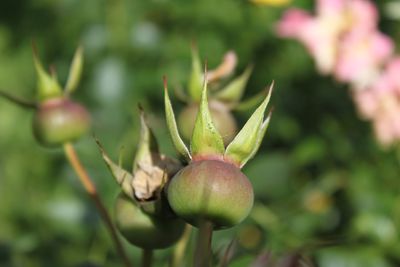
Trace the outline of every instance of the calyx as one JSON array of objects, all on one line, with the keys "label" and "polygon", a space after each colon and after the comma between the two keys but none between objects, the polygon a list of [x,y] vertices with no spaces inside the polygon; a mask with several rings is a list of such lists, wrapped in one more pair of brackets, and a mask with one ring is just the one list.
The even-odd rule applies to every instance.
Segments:
[{"label": "calyx", "polygon": [[132,172],[127,171],[118,164],[114,163],[106,153],[98,140],[96,140],[99,146],[103,159],[117,182],[120,186],[122,191],[132,200],[141,204],[148,202],[157,201],[161,199],[162,190],[167,181],[181,168],[180,162],[176,160],[159,153],[157,142],[150,128],[148,127],[143,110],[140,107],[140,115],[141,129],[139,143],[135,158],[133,164]]},{"label": "calyx", "polygon": [[240,131],[225,149],[222,137],[215,127],[211,117],[208,102],[207,87],[209,83],[205,74],[200,100],[200,105],[195,124],[192,137],[190,143],[190,151],[180,136],[172,106],[168,92],[166,79],[164,77],[165,105],[166,120],[173,143],[178,152],[188,161],[192,161],[208,159],[212,159],[221,160],[235,165],[241,168],[253,157],[259,148],[264,137],[270,121],[271,111],[264,120],[264,114],[270,99],[273,85],[271,84],[267,95],[259,106],[254,112]]}]

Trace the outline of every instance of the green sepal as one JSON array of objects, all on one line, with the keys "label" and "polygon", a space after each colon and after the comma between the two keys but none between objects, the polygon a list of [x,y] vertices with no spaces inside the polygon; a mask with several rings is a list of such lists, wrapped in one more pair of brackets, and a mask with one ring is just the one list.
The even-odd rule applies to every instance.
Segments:
[{"label": "green sepal", "polygon": [[80,81],[83,67],[83,47],[79,46],[76,51],[70,67],[69,74],[65,88],[65,94],[70,94],[74,91],[76,90]]},{"label": "green sepal", "polygon": [[264,121],[264,114],[272,93],[273,83],[270,87],[268,95],[258,108],[255,111],[237,135],[233,140],[228,146],[225,153],[225,158],[229,159],[236,163],[241,167],[253,156],[258,149],[261,143],[262,139],[265,134],[268,124],[269,124],[270,116]]},{"label": "green sepal", "polygon": [[61,88],[56,78],[47,73],[44,69],[39,59],[35,50],[34,48],[33,54],[33,58],[35,67],[38,77],[37,87],[38,93],[38,98],[40,102],[42,102],[48,99],[58,97],[62,97],[63,93]]},{"label": "green sepal", "polygon": [[174,93],[177,98],[178,99],[184,103],[188,103],[189,101],[189,96],[184,91],[182,87],[175,87],[174,89]]},{"label": "green sepal", "polygon": [[146,121],[144,112],[141,106],[139,106],[140,118],[141,127],[140,132],[140,136],[138,144],[138,147],[133,164],[133,172],[134,174],[139,167],[140,164],[154,165],[153,159],[153,155],[158,154],[159,152],[158,146],[157,142],[153,133],[149,127]]},{"label": "green sepal", "polygon": [[259,149],[261,145],[263,139],[265,135],[268,128],[272,113],[271,111],[263,122],[260,127],[257,139],[252,151],[248,157],[241,163],[240,168],[242,168],[249,160],[253,158]]},{"label": "green sepal", "polygon": [[164,76],[164,96],[165,108],[166,120],[170,135],[171,135],[172,140],[173,144],[180,155],[181,154],[186,160],[190,161],[191,160],[191,156],[188,149],[180,136],[177,126],[175,117],[171,102],[169,97],[166,78]]},{"label": "green sepal", "polygon": [[215,95],[215,98],[221,101],[221,102],[230,103],[238,103],[243,95],[245,88],[251,74],[253,68],[254,67],[250,66],[246,68],[246,69],[241,75],[233,80],[222,89]]},{"label": "green sepal", "polygon": [[192,52],[191,50],[192,58],[192,68],[189,80],[188,89],[191,100],[195,102],[199,102],[201,98],[202,92],[202,86],[203,76],[202,67],[198,50],[195,46],[196,45],[192,45]]},{"label": "green sepal", "polygon": [[232,109],[233,110],[241,112],[245,112],[247,111],[254,110],[265,98],[268,92],[267,92],[264,90],[249,98],[244,100],[239,103],[237,103],[231,107]]},{"label": "green sepal", "polygon": [[222,156],[225,150],[223,140],[220,134],[217,130],[214,125],[208,105],[207,94],[207,81],[205,77],[202,93],[200,105],[198,113],[196,118],[190,145],[192,158],[198,155],[209,155],[209,154]]},{"label": "green sepal", "polygon": [[101,153],[103,159],[116,181],[120,186],[122,191],[130,198],[134,200],[135,200],[134,191],[134,189],[132,185],[133,175],[125,170],[120,166],[112,161],[105,151],[98,139],[94,138],[98,146]]}]

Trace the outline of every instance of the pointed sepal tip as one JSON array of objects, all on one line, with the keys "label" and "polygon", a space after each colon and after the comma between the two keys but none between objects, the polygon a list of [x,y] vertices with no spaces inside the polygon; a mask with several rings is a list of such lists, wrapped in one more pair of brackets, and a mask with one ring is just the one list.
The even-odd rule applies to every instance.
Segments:
[{"label": "pointed sepal tip", "polygon": [[106,152],[105,151],[102,145],[98,139],[94,135],[94,139],[100,151],[101,155],[103,159],[116,181],[120,186],[122,191],[130,198],[134,200],[135,198],[135,194],[134,189],[132,185],[133,177],[133,175],[125,170],[120,166],[113,162]]},{"label": "pointed sepal tip", "polygon": [[173,144],[180,155],[181,154],[186,160],[190,161],[191,160],[191,156],[188,149],[182,139],[179,133],[174,113],[170,99],[168,91],[167,83],[167,79],[165,75],[163,78],[164,88],[164,99],[165,107],[166,121]]},{"label": "pointed sepal tip", "polygon": [[83,67],[84,60],[83,58],[83,54],[84,50],[82,45],[79,45],[75,52],[70,68],[68,77],[67,82],[65,86],[65,94],[70,94],[77,89],[78,86],[81,79]]},{"label": "pointed sepal tip", "polygon": [[208,104],[207,87],[207,71],[205,70],[204,80],[201,99],[200,106],[196,119],[191,140],[191,153],[192,157],[207,155],[219,155],[223,156],[225,149],[224,145],[223,140],[220,134],[217,130],[212,120],[212,119]]},{"label": "pointed sepal tip", "polygon": [[51,75],[45,71],[39,58],[38,55],[36,47],[34,43],[32,43],[33,57],[35,69],[38,77],[37,87],[38,93],[38,98],[41,102],[51,98],[60,97],[64,94],[63,93],[61,88],[57,80],[57,78]]},{"label": "pointed sepal tip", "polygon": [[227,160],[235,162],[238,166],[242,167],[246,164],[248,160],[252,158],[260,147],[262,140],[266,132],[270,119],[271,111],[264,121],[264,114],[272,93],[274,85],[274,82],[271,83],[268,94],[264,100],[260,105],[254,112],[240,131],[234,139],[228,146],[225,153],[225,157]]}]

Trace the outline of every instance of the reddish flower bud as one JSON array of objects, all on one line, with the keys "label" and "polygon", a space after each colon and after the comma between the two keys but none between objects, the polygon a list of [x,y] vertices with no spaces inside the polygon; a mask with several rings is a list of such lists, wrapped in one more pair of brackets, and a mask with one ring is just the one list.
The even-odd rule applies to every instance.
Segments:
[{"label": "reddish flower bud", "polygon": [[72,141],[77,139],[87,132],[90,126],[90,116],[83,106],[64,97],[53,98],[41,103],[34,115],[33,122],[33,131],[36,138],[41,144],[48,146],[60,145],[66,142]]}]

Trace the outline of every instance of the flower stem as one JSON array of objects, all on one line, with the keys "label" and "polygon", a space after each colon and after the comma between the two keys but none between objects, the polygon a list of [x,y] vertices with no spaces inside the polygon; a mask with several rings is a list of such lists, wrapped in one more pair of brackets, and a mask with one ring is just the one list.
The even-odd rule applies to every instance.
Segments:
[{"label": "flower stem", "polygon": [[63,147],[64,147],[64,152],[74,170],[78,176],[83,186],[88,194],[92,199],[113,241],[117,252],[124,263],[126,267],[132,267],[130,262],[118,237],[117,233],[110,217],[105,206],[101,200],[98,194],[95,186],[87,172],[80,161],[74,148],[71,143],[65,143]]},{"label": "flower stem", "polygon": [[198,235],[196,247],[195,250],[193,267],[210,267],[211,265],[211,245],[213,229],[213,225],[211,222],[207,221],[203,221],[200,225]]},{"label": "flower stem", "polygon": [[37,103],[35,102],[24,99],[21,98],[10,94],[5,91],[1,90],[0,91],[0,96],[20,106],[25,108],[36,109],[37,107]]},{"label": "flower stem", "polygon": [[222,260],[221,259],[220,267],[228,267],[229,263],[230,259],[231,260],[234,248],[237,245],[235,244],[236,242],[234,238],[229,244],[225,250]]},{"label": "flower stem", "polygon": [[153,250],[151,249],[143,249],[142,252],[142,267],[151,267],[152,265],[153,254]]},{"label": "flower stem", "polygon": [[172,257],[170,265],[170,267],[178,267],[182,265],[182,260],[183,260],[186,248],[189,241],[192,230],[192,226],[188,224],[186,224],[185,229],[183,235],[179,241],[175,246]]}]

